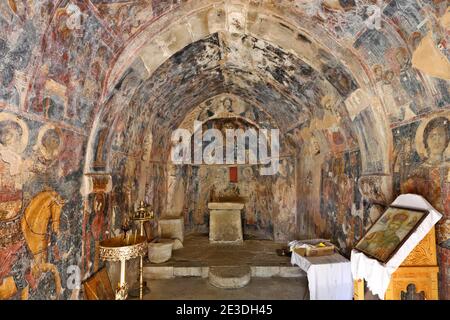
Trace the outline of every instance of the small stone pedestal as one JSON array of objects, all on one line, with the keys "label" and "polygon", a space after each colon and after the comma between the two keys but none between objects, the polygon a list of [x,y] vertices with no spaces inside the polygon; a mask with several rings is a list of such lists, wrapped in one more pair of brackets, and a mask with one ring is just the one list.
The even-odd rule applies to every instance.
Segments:
[{"label": "small stone pedestal", "polygon": [[158,264],[159,263],[163,263],[167,261],[171,258],[174,241],[170,239],[164,239],[159,242],[153,242],[148,244],[148,258],[150,262]]},{"label": "small stone pedestal", "polygon": [[209,237],[210,243],[229,244],[243,244],[243,234],[241,218],[241,211],[244,207],[244,203],[220,202],[211,202],[207,205],[210,210],[210,222]]},{"label": "small stone pedestal", "polygon": [[182,243],[184,239],[184,220],[181,216],[180,218],[171,218],[167,219],[163,218],[159,220],[160,233],[160,237],[163,239],[179,239]]}]

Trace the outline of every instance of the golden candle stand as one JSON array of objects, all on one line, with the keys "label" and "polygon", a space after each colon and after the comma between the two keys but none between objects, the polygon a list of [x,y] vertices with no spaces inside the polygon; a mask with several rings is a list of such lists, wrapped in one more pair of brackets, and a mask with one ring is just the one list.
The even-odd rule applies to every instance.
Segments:
[{"label": "golden candle stand", "polygon": [[115,294],[115,300],[125,300],[128,295],[128,285],[125,280],[125,271],[126,261],[132,259],[139,257],[143,257],[147,252],[148,248],[146,237],[141,236],[136,234],[134,235],[130,235],[126,236],[125,234],[116,237],[101,241],[99,245],[100,257],[103,260],[114,261],[120,261],[120,279]]},{"label": "golden candle stand", "polygon": [[[153,219],[154,217],[153,211],[148,209],[150,207],[143,202],[145,201],[141,201],[139,207],[135,212],[130,215],[130,220],[134,221],[139,222],[140,227],[140,236],[144,237],[144,223]],[[144,254],[140,256],[139,275],[139,280],[138,278],[139,285],[139,297],[142,301],[143,297],[144,291],[147,287],[144,283],[143,278],[143,262]]]}]

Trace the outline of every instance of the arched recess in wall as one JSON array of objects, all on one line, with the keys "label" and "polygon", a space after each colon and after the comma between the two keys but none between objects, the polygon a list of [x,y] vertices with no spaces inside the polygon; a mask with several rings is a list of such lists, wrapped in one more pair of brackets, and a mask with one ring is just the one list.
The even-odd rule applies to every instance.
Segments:
[{"label": "arched recess in wall", "polygon": [[[267,147],[268,151],[258,162],[227,164],[224,153],[223,165],[215,163],[210,165],[200,164],[173,164],[170,157],[167,160],[167,200],[164,208],[165,216],[176,217],[183,216],[186,222],[185,227],[188,231],[207,233],[209,216],[208,202],[226,200],[244,201],[246,203],[242,214],[245,237],[284,240],[295,235],[296,202],[295,159],[295,148],[289,139],[280,138],[280,150],[276,154],[272,153],[270,141],[273,137],[271,129],[279,129],[277,123],[261,108],[249,102],[243,101],[238,95],[222,94],[206,101],[195,108],[186,116],[179,127],[189,131],[182,133],[193,139],[195,134],[210,128],[222,131],[218,136],[225,137],[224,129],[255,129],[254,133],[247,131],[250,137],[256,140],[258,136]],[[255,156],[263,150],[254,150],[257,144],[253,144],[251,149],[249,145],[245,156],[250,160],[251,154]],[[266,175],[261,168],[274,168],[275,173]],[[198,125],[195,131],[193,125],[196,120]]]},{"label": "arched recess in wall", "polygon": [[[387,129],[387,123],[382,104],[373,92],[369,78],[370,74],[359,60],[357,54],[336,43],[327,33],[305,16],[299,22],[299,17],[291,16],[287,17],[269,16],[261,8],[251,8],[246,5],[203,4],[200,2],[195,5],[191,3],[187,4],[185,12],[190,12],[187,16],[179,13],[170,13],[155,21],[148,23],[130,42],[117,59],[104,83],[103,98],[106,102],[114,93],[113,86],[129,70],[130,62],[144,64],[143,76],[148,77],[165,61],[196,40],[204,38],[218,31],[233,34],[249,34],[276,44],[304,60],[315,69],[333,77],[333,70],[323,69],[319,52],[329,60],[341,61],[345,63],[344,68],[354,77],[358,87],[357,94],[345,97],[346,101],[345,105],[352,120],[363,111],[366,121],[370,123],[375,131],[368,133],[362,128],[357,133],[358,140],[362,146],[363,166],[371,162],[372,156],[376,155],[378,163],[369,165],[365,168],[365,172],[376,173],[388,173],[389,169],[388,151],[391,147],[391,139]],[[93,149],[98,128],[94,125],[88,149]],[[367,142],[371,139],[376,139],[375,145],[379,147],[372,151]],[[194,32],[191,26],[199,19],[203,21]],[[92,166],[92,160],[88,158],[86,165],[86,173]],[[131,58],[141,56],[136,61]],[[366,136],[373,133],[373,137]],[[104,102],[103,107],[108,104]]]}]

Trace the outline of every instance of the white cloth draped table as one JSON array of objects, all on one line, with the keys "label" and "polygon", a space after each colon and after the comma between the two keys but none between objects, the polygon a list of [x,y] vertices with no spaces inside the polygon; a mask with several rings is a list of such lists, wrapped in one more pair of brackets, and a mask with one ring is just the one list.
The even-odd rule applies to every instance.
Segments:
[{"label": "white cloth draped table", "polygon": [[311,300],[352,300],[353,296],[353,283],[351,271],[351,265],[349,260],[337,253],[328,256],[312,257],[303,257],[292,251],[291,264],[299,266],[304,271],[307,273],[308,283]]}]

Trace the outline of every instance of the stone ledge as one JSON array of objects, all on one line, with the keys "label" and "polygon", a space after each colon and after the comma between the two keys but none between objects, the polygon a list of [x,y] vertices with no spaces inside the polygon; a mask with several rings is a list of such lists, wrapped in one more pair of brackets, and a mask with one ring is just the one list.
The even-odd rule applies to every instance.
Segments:
[{"label": "stone ledge", "polygon": [[293,278],[306,276],[306,273],[301,270],[301,269],[297,267],[271,266],[251,266],[252,273],[252,277],[258,277],[263,278],[274,277]]},{"label": "stone ledge", "polygon": [[[209,266],[168,266],[148,265],[144,267],[144,277],[151,279],[171,279],[177,277],[194,277],[209,278]],[[251,277],[258,278],[269,278],[273,277],[290,278],[295,278],[306,277],[306,273],[297,267],[277,266],[250,266],[251,272]]]},{"label": "stone ledge", "polygon": [[244,208],[244,204],[243,203],[223,202],[209,202],[208,204],[208,208],[212,210],[240,210]]},{"label": "stone ledge", "polygon": [[248,285],[251,279],[251,271],[250,267],[246,266],[227,266],[223,267],[209,267],[209,280],[210,284],[216,287],[226,289],[233,289],[240,288],[244,287]]},{"label": "stone ledge", "polygon": [[208,274],[209,268],[207,267],[174,267],[174,276],[177,277],[204,277],[205,271],[204,269],[207,269],[205,274]]},{"label": "stone ledge", "polygon": [[144,279],[172,279],[175,277],[174,274],[174,267],[172,266],[145,266],[143,270],[143,275]]}]

